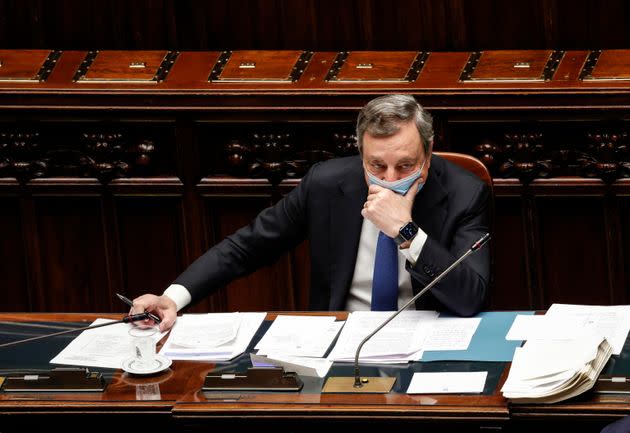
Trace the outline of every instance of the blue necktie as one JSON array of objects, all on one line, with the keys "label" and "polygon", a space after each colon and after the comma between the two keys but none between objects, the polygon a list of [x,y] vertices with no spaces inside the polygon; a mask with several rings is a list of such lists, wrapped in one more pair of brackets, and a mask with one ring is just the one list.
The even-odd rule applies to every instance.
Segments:
[{"label": "blue necktie", "polygon": [[392,311],[397,310],[398,302],[398,247],[393,239],[389,237],[382,232],[379,232],[375,256],[373,279],[371,307],[371,311]]}]

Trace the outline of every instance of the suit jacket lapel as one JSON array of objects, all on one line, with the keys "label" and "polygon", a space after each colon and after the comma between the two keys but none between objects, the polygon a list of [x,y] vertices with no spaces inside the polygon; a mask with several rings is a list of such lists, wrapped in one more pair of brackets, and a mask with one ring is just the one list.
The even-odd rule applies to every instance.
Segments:
[{"label": "suit jacket lapel", "polygon": [[330,243],[332,247],[330,252],[331,284],[330,309],[334,311],[344,309],[355,266],[363,219],[361,211],[367,196],[367,187],[364,177],[363,169],[359,158],[358,163],[352,167],[338,183],[337,194],[331,199],[330,220],[331,227],[330,234]]}]

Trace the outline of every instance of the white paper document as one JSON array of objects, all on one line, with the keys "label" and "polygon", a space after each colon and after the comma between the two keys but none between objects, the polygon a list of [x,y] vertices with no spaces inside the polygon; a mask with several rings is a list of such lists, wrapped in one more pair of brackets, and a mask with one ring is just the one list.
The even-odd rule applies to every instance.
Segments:
[{"label": "white paper document", "polygon": [[486,371],[478,372],[419,372],[414,374],[407,390],[407,394],[427,394],[450,393],[482,393],[484,388],[488,372]]},{"label": "white paper document", "polygon": [[546,325],[547,327],[545,315],[517,315],[514,320],[506,336],[506,340],[517,341],[532,339],[536,336],[544,336]]},{"label": "white paper document", "polygon": [[256,347],[258,356],[272,354],[280,356],[323,357],[343,326],[344,322],[337,322],[335,316],[290,316],[278,315]]},{"label": "white paper document", "polygon": [[265,356],[254,354],[250,354],[252,365],[257,366],[264,365],[266,366],[271,365],[285,368],[285,372],[294,372],[301,376],[325,377],[329,370],[333,362],[325,358],[315,358],[291,356],[279,356],[273,355]]},{"label": "white paper document", "polygon": [[226,313],[190,314],[179,317],[171,331],[170,337],[161,349],[160,354],[174,360],[227,361],[245,352],[253,337],[265,318],[266,313]]},{"label": "white paper document", "polygon": [[[437,315],[436,311],[404,311],[377,333],[363,346],[360,356],[361,362],[384,363],[399,363],[418,360],[422,353],[422,349],[430,322],[436,319]],[[390,317],[391,312],[381,312],[359,311],[350,314],[335,346],[328,357],[330,361],[353,362],[357,347],[364,338]]]},{"label": "white paper document", "polygon": [[[124,361],[132,356],[132,337],[128,334],[133,324],[120,323],[82,332],[73,340],[56,356],[49,363],[56,364],[119,369]],[[115,321],[110,319],[98,318],[90,326],[98,325]],[[166,333],[156,333],[154,338],[157,343]]]},{"label": "white paper document", "polygon": [[540,340],[544,341],[561,340],[569,340],[587,338],[591,336],[606,338],[613,348],[613,354],[618,355],[620,354],[630,329],[630,306],[601,306],[587,305],[553,304],[543,316],[518,316],[505,338],[515,340]]},{"label": "white paper document", "polygon": [[453,350],[467,350],[471,340],[481,322],[481,318],[454,318],[447,317],[438,319],[431,321],[431,326],[428,330],[422,349],[426,351]]}]

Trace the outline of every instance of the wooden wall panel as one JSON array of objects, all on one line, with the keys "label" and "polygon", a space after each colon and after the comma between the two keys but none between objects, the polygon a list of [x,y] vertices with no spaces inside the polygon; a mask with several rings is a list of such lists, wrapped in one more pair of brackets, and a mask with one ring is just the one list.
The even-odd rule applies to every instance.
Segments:
[{"label": "wooden wall panel", "polygon": [[490,309],[496,310],[509,309],[530,309],[534,308],[532,296],[528,266],[528,253],[527,240],[524,236],[525,232],[523,216],[523,200],[519,197],[496,197],[495,202],[495,212],[493,232],[493,237],[489,244],[492,249],[494,264],[494,285],[490,300]]},{"label": "wooden wall panel", "polygon": [[[275,264],[261,268],[252,274],[241,278],[227,285],[227,290],[222,292],[226,311],[253,311],[282,310],[291,310],[295,309],[294,283],[289,255],[283,255]],[[213,229],[217,240],[221,240],[241,227],[249,223],[259,211],[271,204],[268,199],[252,198],[246,199],[238,197],[216,199],[206,202],[215,223]]]},{"label": "wooden wall panel", "polygon": [[620,241],[619,250],[621,256],[619,273],[620,271],[623,275],[622,290],[623,295],[617,302],[624,305],[630,301],[630,196],[624,196],[619,199],[620,232],[619,241]]},{"label": "wooden wall panel", "polygon": [[554,303],[566,303],[609,304],[613,302],[610,284],[611,278],[607,264],[612,257],[608,257],[606,245],[606,231],[603,199],[599,197],[581,197],[577,198],[559,197],[550,197],[536,199],[540,244],[536,246],[536,252],[542,265],[540,269],[541,275],[543,309]]},{"label": "wooden wall panel", "polygon": [[37,0],[10,1],[2,0],[0,4],[0,46],[7,48],[108,49],[154,49],[205,50],[242,49],[385,50],[422,50],[535,49],[559,47],[566,49],[589,49],[593,47],[622,48],[630,44],[630,37],[624,29],[629,6],[622,0],[611,0],[604,3],[596,0],[553,0],[507,1],[497,0],[399,0],[395,2],[376,0],[214,0],[210,2],[190,0],[111,0],[106,2],[93,0],[63,0],[52,2]]},{"label": "wooden wall panel", "polygon": [[31,295],[28,290],[26,261],[20,212],[19,197],[2,197],[0,199],[0,258],[0,276],[2,295],[0,301],[1,311],[31,311]]},{"label": "wooden wall panel", "polygon": [[131,298],[147,292],[161,293],[183,269],[182,251],[186,248],[186,240],[183,235],[181,199],[176,197],[116,197],[115,201],[118,230],[123,287],[119,288]]},{"label": "wooden wall panel", "polygon": [[109,305],[108,298],[107,274],[103,233],[101,204],[97,197],[34,197],[34,205],[37,217],[37,232],[40,254],[38,258],[42,270],[41,291],[35,305],[38,311],[65,311],[69,312],[90,311],[105,311],[104,305]]}]

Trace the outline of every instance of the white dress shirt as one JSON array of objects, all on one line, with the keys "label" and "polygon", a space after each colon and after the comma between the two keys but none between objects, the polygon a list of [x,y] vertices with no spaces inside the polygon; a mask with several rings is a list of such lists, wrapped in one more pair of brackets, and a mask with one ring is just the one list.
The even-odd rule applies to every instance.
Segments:
[{"label": "white dress shirt", "polygon": [[[372,281],[373,277],[376,247],[380,230],[370,221],[364,218],[362,227],[354,273],[346,306],[346,311],[371,310],[371,303]],[[428,237],[420,228],[408,249],[398,249],[398,307],[402,306],[413,297],[410,273],[405,270],[405,264],[407,260],[414,265]]]}]

